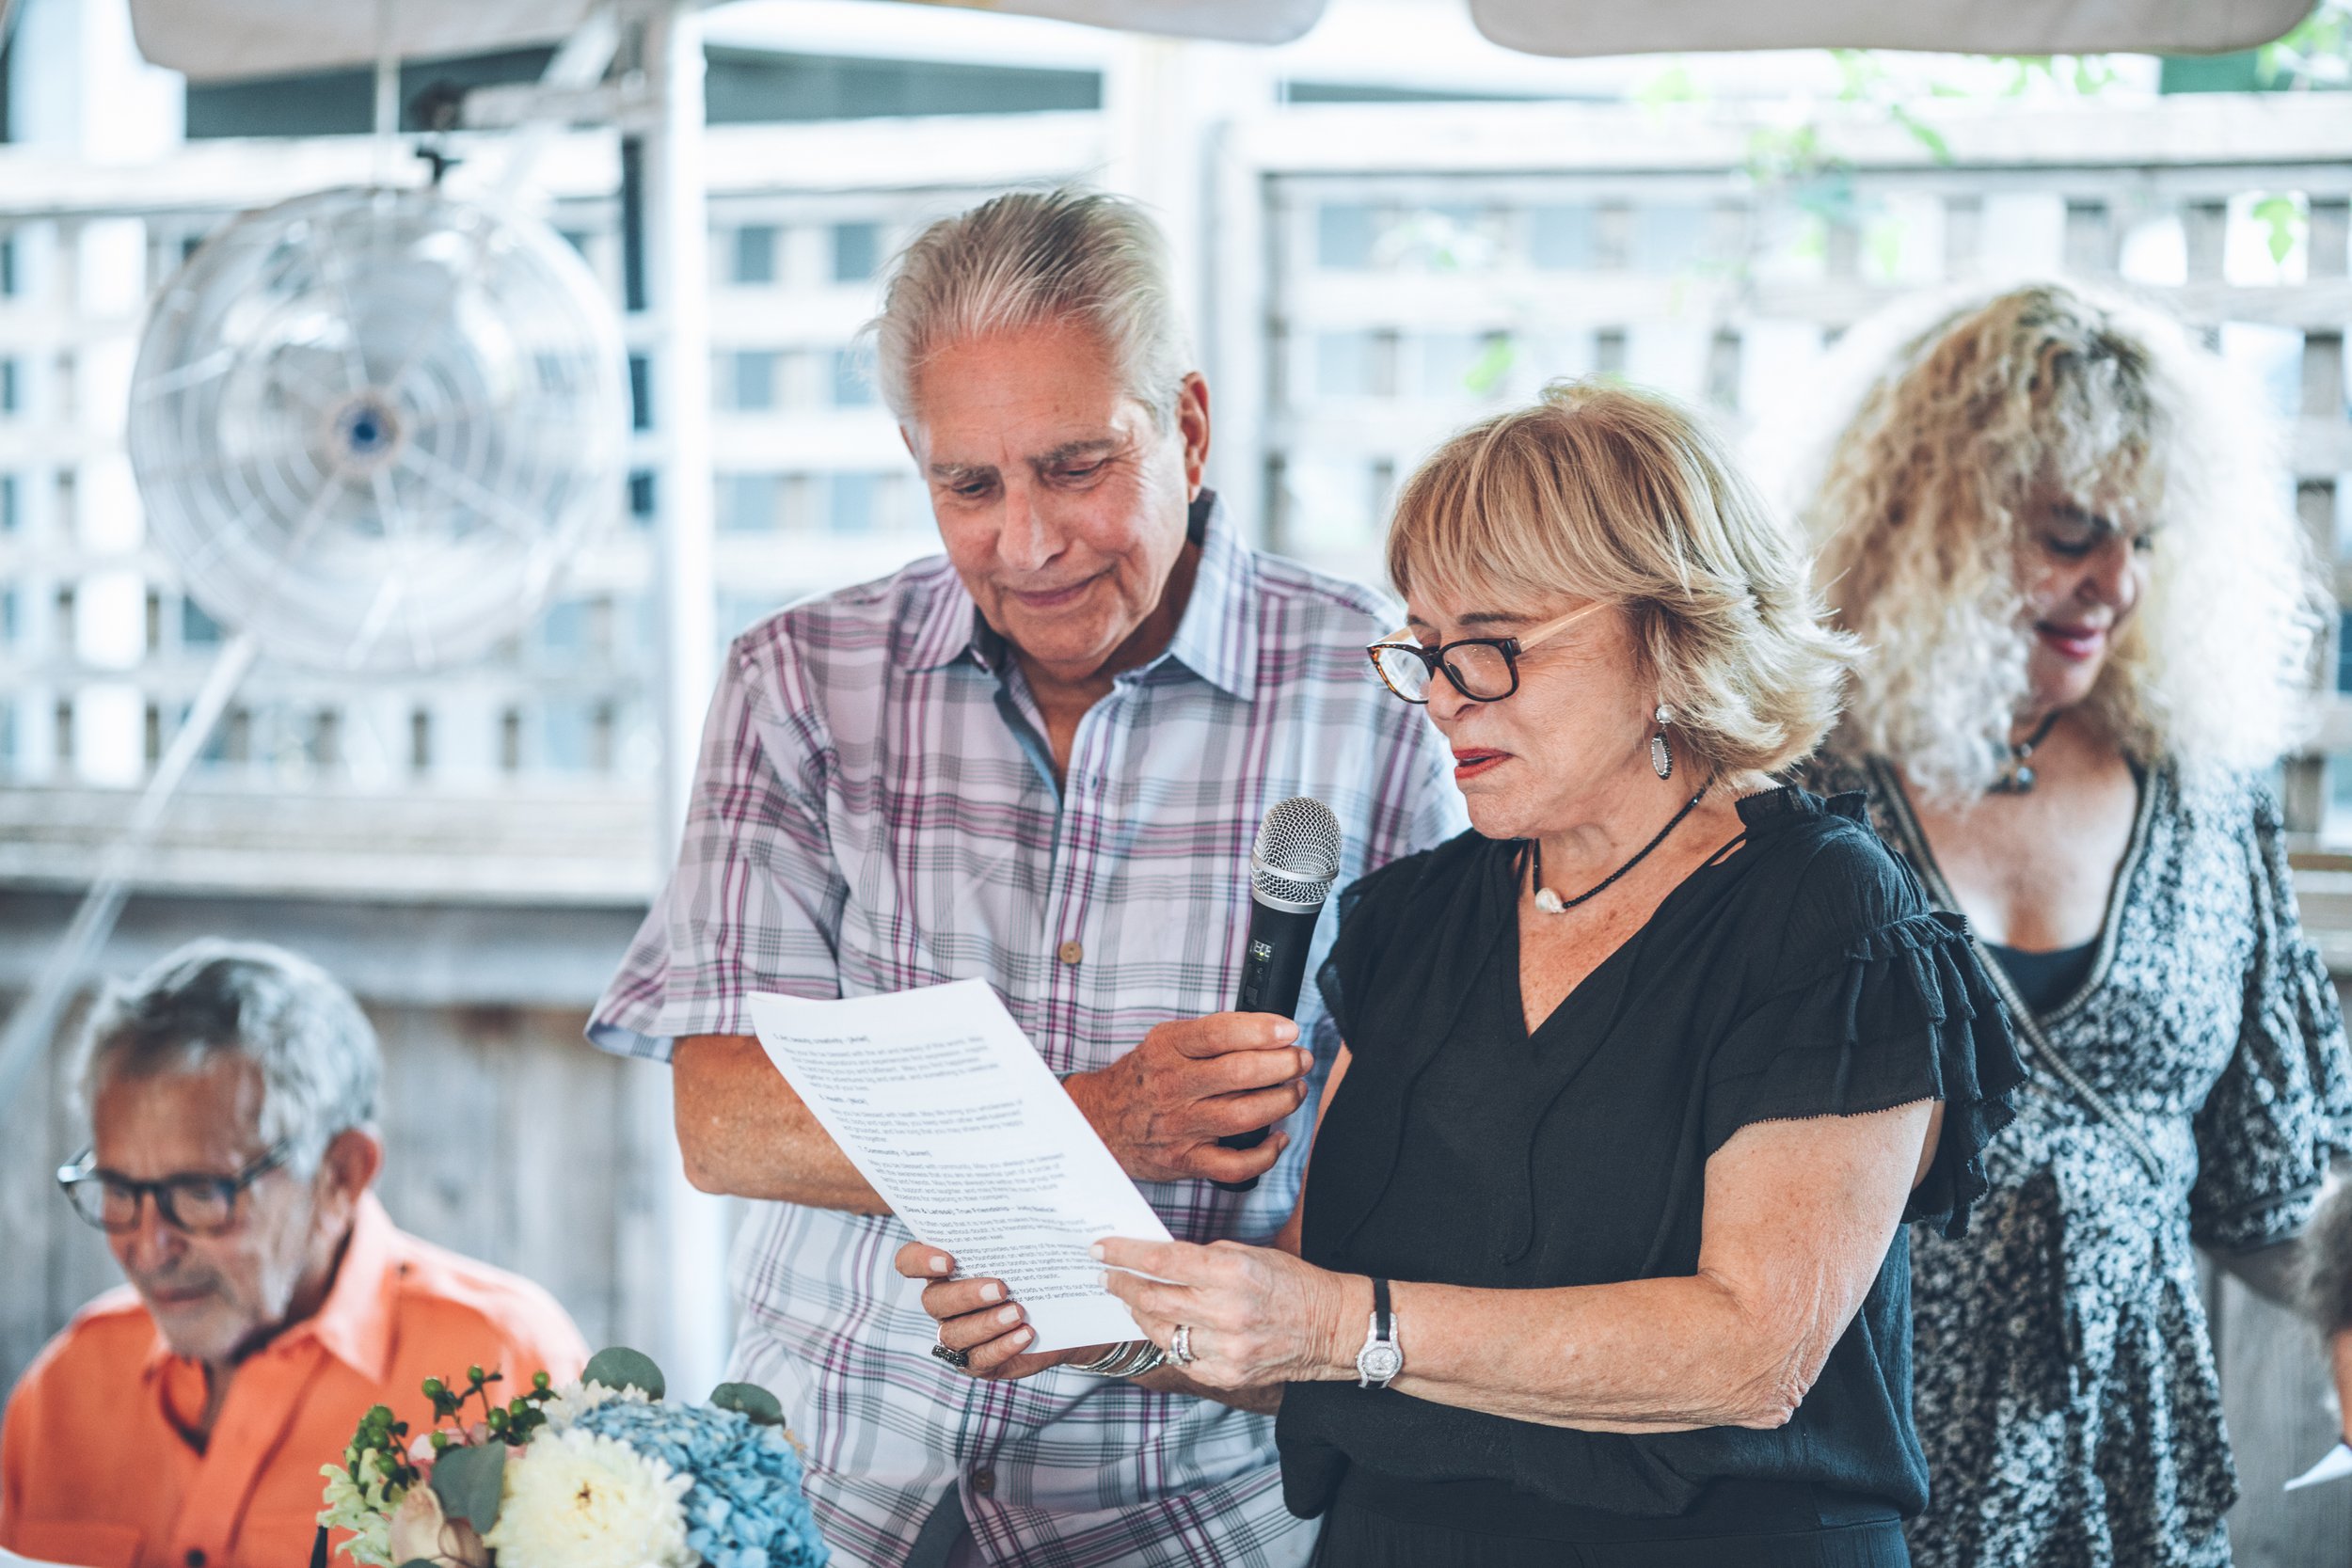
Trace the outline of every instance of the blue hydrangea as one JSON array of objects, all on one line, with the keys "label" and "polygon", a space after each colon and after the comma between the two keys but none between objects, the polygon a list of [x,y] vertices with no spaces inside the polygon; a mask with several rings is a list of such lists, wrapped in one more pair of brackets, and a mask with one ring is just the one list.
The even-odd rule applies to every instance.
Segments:
[{"label": "blue hydrangea", "polygon": [[801,1457],[781,1427],[757,1425],[740,1414],[712,1407],[612,1401],[582,1416],[580,1428],[627,1443],[640,1452],[660,1458],[694,1482],[683,1499],[689,1544],[708,1568],[821,1568],[830,1559],[803,1491]]}]

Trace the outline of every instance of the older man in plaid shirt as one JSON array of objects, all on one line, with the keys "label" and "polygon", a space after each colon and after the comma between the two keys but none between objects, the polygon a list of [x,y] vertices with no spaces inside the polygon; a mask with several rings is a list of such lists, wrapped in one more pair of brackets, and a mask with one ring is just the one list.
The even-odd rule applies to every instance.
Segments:
[{"label": "older man in plaid shirt", "polygon": [[[1375,594],[1249,550],[1201,480],[1210,430],[1207,390],[1185,348],[1156,230],[1134,207],[1099,194],[1016,192],[930,228],[899,259],[876,331],[881,386],[928,485],[946,555],[779,613],[735,641],[711,709],[678,864],[590,1025],[603,1046],[673,1062],[681,1151],[695,1185],[756,1200],[731,1266],[741,1315],[736,1370],[776,1390],[809,1451],[809,1491],[838,1561],[860,1564],[1295,1565],[1308,1560],[1313,1530],[1283,1510],[1268,1417],[1197,1396],[1171,1367],[1129,1381],[1055,1365],[1021,1382],[975,1381],[933,1359],[934,1326],[892,1259],[908,1234],[767,1061],[751,1034],[744,997],[760,990],[816,997],[877,993],[979,975],[991,982],[1176,1237],[1264,1239],[1288,1216],[1301,1181],[1306,1100],[1338,1043],[1311,993],[1297,1022],[1226,1012],[1240,971],[1250,843],[1268,805],[1305,793],[1331,804],[1345,834],[1344,879],[1450,836],[1464,821],[1441,741],[1374,680],[1361,648],[1397,623]],[[1277,1124],[1256,1149],[1220,1148],[1220,1135]],[[1261,1175],[1248,1195],[1216,1186]]]}]

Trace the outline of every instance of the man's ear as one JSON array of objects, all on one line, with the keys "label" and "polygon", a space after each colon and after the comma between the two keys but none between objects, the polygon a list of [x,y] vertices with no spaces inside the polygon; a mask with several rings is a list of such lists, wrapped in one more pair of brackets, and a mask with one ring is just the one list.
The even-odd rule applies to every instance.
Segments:
[{"label": "man's ear", "polygon": [[1176,424],[1183,442],[1187,499],[1196,499],[1201,486],[1210,445],[1211,431],[1209,391],[1204,376],[1196,372],[1188,373],[1180,385],[1175,408]]},{"label": "man's ear", "polygon": [[381,1172],[385,1150],[380,1135],[372,1128],[358,1127],[345,1130],[333,1139],[323,1155],[318,1175],[318,1195],[322,1205],[345,1211],[355,1207]]}]

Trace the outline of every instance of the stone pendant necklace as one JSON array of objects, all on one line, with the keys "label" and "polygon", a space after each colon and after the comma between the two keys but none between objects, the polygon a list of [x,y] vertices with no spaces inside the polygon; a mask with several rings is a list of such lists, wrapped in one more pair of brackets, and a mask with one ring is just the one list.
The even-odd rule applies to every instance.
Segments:
[{"label": "stone pendant necklace", "polygon": [[2010,744],[2008,758],[1999,774],[1990,787],[1990,792],[1997,794],[2028,794],[2037,784],[2037,773],[2030,761],[2038,747],[2047,738],[2062,710],[2053,709],[2025,740]]},{"label": "stone pendant necklace", "polygon": [[1573,897],[1565,898],[1543,883],[1541,838],[1531,840],[1534,901],[1538,910],[1550,914],[1561,914],[1597,896],[1629,872],[1660,846],[1698,804],[1711,785],[1712,779],[1703,784],[1646,845],[1597,884]]}]

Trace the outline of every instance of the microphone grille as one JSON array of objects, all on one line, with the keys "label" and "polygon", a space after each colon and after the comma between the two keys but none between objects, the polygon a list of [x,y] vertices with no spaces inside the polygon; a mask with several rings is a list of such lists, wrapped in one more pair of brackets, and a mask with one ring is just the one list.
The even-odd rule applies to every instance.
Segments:
[{"label": "microphone grille", "polygon": [[1279,801],[1263,816],[1251,857],[1252,888],[1270,900],[1292,905],[1320,905],[1341,869],[1342,836],[1337,817],[1327,804],[1313,798],[1302,796]]}]

